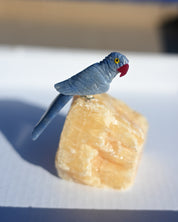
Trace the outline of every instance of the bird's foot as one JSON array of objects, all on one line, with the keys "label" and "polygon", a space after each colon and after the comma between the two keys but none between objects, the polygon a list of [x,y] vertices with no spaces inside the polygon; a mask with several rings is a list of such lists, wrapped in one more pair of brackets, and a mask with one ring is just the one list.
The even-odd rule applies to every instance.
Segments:
[{"label": "bird's foot", "polygon": [[91,101],[89,100],[94,99],[94,96],[90,95],[85,95],[87,96],[80,96],[86,99],[86,101]]}]

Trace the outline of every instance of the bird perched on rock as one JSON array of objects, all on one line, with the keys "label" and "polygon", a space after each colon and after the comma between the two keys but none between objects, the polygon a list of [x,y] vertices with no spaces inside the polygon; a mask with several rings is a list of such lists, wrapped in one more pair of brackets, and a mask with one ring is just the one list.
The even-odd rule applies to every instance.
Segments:
[{"label": "bird perched on rock", "polygon": [[35,140],[39,137],[44,130],[57,114],[71,98],[75,95],[85,96],[88,98],[92,95],[104,93],[108,91],[110,84],[115,76],[120,72],[120,77],[124,76],[127,72],[129,67],[128,63],[128,59],[123,54],[116,52],[111,52],[105,59],[98,63],[96,63],[90,66],[77,74],[66,80],[58,83],[54,86],[59,93],[60,93],[55,99],[52,103],[49,108],[43,116],[35,127],[32,133],[32,139]]}]

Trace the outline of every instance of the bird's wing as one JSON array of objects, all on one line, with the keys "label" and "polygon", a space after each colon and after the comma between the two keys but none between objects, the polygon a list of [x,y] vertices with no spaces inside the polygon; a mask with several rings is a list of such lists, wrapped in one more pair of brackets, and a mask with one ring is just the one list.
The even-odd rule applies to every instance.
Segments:
[{"label": "bird's wing", "polygon": [[103,93],[109,90],[109,85],[106,81],[103,75],[101,70],[97,67],[98,65],[99,64],[94,64],[81,72],[66,80],[62,82],[55,84],[55,87],[57,91],[65,95],[91,95]]}]

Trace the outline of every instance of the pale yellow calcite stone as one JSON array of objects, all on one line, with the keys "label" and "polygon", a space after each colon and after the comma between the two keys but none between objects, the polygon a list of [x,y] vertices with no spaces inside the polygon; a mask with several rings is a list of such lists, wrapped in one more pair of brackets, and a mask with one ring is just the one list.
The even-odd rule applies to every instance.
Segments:
[{"label": "pale yellow calcite stone", "polygon": [[110,187],[118,189],[125,189],[129,187],[133,184],[142,150],[146,135],[148,125],[146,119],[141,115],[131,109],[122,102],[106,94],[101,94],[99,95],[95,95],[93,99],[88,100],[83,97],[75,97],[72,104],[69,112],[67,116],[61,136],[58,150],[56,156],[56,166],[59,176],[65,179],[74,181],[80,183],[98,187]]}]

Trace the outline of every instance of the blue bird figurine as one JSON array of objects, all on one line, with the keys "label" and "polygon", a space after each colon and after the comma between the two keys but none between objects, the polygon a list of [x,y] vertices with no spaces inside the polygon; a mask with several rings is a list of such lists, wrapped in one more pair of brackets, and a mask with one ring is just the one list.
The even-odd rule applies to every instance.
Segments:
[{"label": "blue bird figurine", "polygon": [[58,83],[54,86],[56,90],[60,93],[55,99],[52,103],[49,108],[44,114],[39,121],[35,127],[32,133],[32,139],[35,140],[38,138],[48,125],[55,117],[57,114],[74,95],[86,96],[89,99],[92,95],[104,93],[108,91],[110,84],[115,76],[120,72],[120,77],[124,76],[127,72],[129,67],[129,62],[127,58],[123,54],[116,52],[111,52],[105,59],[98,63],[96,63],[90,66],[77,74],[66,80]]}]

